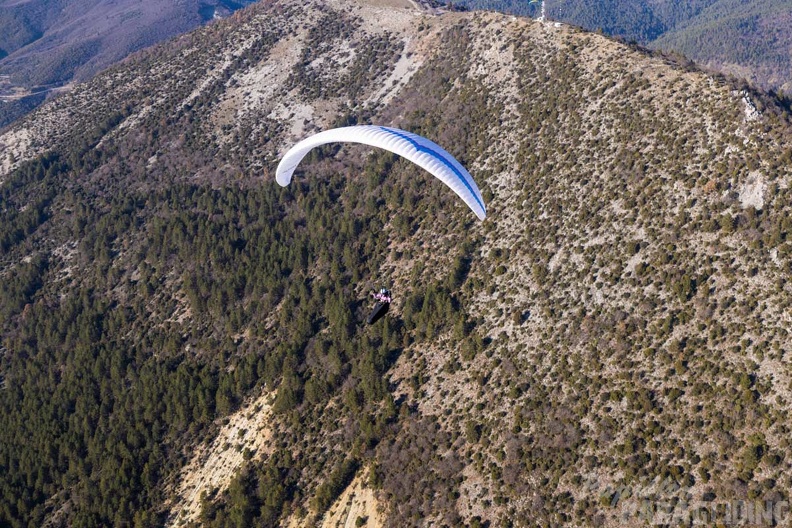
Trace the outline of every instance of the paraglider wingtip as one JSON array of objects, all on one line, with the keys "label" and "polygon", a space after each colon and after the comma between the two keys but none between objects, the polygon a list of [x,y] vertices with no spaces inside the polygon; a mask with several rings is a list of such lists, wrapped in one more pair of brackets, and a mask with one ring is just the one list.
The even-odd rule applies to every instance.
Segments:
[{"label": "paraglider wingtip", "polygon": [[281,187],[285,187],[289,185],[290,181],[290,178],[286,177],[285,177],[283,173],[279,173],[281,174],[276,174],[276,181]]}]

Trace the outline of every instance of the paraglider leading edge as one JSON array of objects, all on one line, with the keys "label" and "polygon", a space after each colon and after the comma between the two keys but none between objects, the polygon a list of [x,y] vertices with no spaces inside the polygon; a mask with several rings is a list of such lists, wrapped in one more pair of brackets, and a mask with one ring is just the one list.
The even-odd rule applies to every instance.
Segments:
[{"label": "paraglider leading edge", "polygon": [[345,142],[364,144],[388,150],[416,164],[439,179],[456,193],[481,220],[486,219],[486,209],[481,192],[470,174],[456,159],[438,145],[424,137],[402,130],[389,127],[369,125],[360,125],[326,130],[304,139],[296,144],[283,156],[276,170],[276,181],[282,186],[288,185],[296,168],[308,152],[314,148],[328,143]]}]

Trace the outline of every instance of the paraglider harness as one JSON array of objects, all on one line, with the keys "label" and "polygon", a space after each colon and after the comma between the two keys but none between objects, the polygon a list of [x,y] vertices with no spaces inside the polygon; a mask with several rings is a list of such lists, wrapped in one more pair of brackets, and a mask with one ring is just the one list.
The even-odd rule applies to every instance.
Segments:
[{"label": "paraglider harness", "polygon": [[392,302],[392,298],[389,291],[383,287],[379,292],[371,294],[376,301],[384,303],[388,303],[388,304]]},{"label": "paraglider harness", "polygon": [[372,324],[376,322],[386,314],[392,301],[391,293],[386,288],[381,288],[379,292],[371,294],[377,302],[367,319],[367,324]]}]

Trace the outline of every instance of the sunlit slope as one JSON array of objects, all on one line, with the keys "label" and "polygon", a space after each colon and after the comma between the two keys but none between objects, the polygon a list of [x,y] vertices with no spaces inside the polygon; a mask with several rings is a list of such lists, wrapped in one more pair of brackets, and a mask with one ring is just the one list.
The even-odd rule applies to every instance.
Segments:
[{"label": "sunlit slope", "polygon": [[[749,80],[758,86],[789,91],[792,82],[791,47],[789,28],[792,15],[792,3],[788,0],[765,0],[746,2],[730,0],[700,0],[681,2],[665,0],[639,0],[590,2],[585,0],[544,0],[545,15],[548,19],[573,24],[584,28],[670,52],[680,53],[711,69]],[[462,0],[460,4],[472,9],[487,9],[538,17],[542,3],[523,0]]]},{"label": "sunlit slope", "polygon": [[0,127],[3,127],[42,103],[46,96],[55,94],[63,86],[74,81],[84,81],[133,52],[194,29],[217,18],[227,17],[234,11],[250,4],[251,0],[217,0],[173,2],[156,1],[58,0],[2,0],[0,4]]},{"label": "sunlit slope", "polygon": [[[790,367],[787,355],[790,257],[790,121],[771,99],[592,34],[497,14],[431,12],[338,1],[297,3],[284,1],[258,5],[237,17],[142,54],[40,109],[0,137],[2,309],[0,424],[0,519],[7,524],[164,525],[186,476],[203,459],[222,484],[207,490],[194,517],[205,526],[273,526],[350,517],[339,498],[372,489],[386,525],[561,524],[622,526],[645,523],[611,495],[625,485],[648,492],[651,481],[675,483],[661,490],[666,502],[688,491],[695,500],[786,500]],[[472,172],[488,207],[482,223],[442,184],[404,160],[365,146],[324,147],[305,159],[287,190],[273,182],[278,158],[292,143],[317,129],[371,122],[410,130],[435,140]],[[364,327],[371,288],[389,285],[396,300],[386,319]],[[277,388],[264,438],[237,424],[258,422],[246,402]],[[234,479],[224,467],[240,463]]]}]

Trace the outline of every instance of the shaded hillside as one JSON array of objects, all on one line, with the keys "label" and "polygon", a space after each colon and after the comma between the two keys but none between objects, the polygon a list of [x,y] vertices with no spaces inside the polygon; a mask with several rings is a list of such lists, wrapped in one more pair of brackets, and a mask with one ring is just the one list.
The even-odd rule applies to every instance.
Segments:
[{"label": "shaded hillside", "polygon": [[[650,46],[654,48],[680,53],[710,68],[750,80],[758,86],[789,91],[792,87],[792,34],[788,31],[792,14],[792,3],[788,0],[766,0],[747,2],[736,0],[702,0],[683,2],[661,0],[649,1],[643,0],[590,2],[582,0],[546,0],[546,17]],[[526,0],[463,0],[460,4],[471,8],[496,10],[535,17],[539,15],[539,3],[531,3]]]},{"label": "shaded hillside", "polygon": [[[217,449],[240,449],[245,462],[234,480],[203,497],[198,520],[205,526],[270,526],[318,521],[348,489],[373,489],[389,525],[644,525],[633,502],[615,492],[623,488],[666,505],[676,500],[786,500],[792,469],[789,457],[790,364],[788,338],[792,145],[789,114],[770,98],[583,31],[494,14],[427,12],[339,0],[301,2],[270,1],[139,55],[42,107],[0,135],[0,274],[0,347],[0,524],[160,526],[168,520],[184,467]],[[328,146],[310,155],[287,190],[274,184],[274,169],[282,149],[312,131],[354,122],[375,122],[413,130],[437,141],[469,168],[488,202],[488,219],[480,223],[448,189],[405,161],[361,146]],[[277,389],[266,441],[254,454],[248,430],[226,442],[243,402],[263,394]],[[371,287],[390,284],[397,303],[380,325],[362,326]]]},{"label": "shaded hillside", "polygon": [[676,50],[697,61],[712,68],[749,79],[758,85],[780,88],[787,92],[792,91],[792,37],[789,30],[792,25],[792,2],[761,1],[748,3],[723,0],[704,10],[696,17],[679,24],[652,43],[652,47]]},{"label": "shaded hillside", "polygon": [[[235,10],[250,4],[251,0],[232,1],[228,0],[191,1],[179,3],[169,2],[146,2],[95,0],[68,1],[62,0],[29,0],[21,1],[3,0],[0,4],[0,75],[10,75],[13,90],[0,84],[0,95],[14,98],[0,100],[0,128],[30,110],[25,105],[15,102],[20,98],[71,82],[87,80],[100,70],[120,60],[134,51],[193,29],[206,22],[229,15]],[[28,107],[41,101],[29,96],[25,98]]]}]

